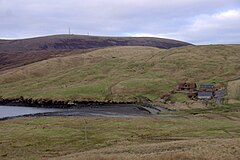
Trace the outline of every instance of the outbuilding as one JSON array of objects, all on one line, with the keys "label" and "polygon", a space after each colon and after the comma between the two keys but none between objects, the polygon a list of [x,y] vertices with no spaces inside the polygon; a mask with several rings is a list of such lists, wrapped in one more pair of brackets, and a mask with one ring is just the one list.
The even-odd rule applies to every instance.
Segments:
[{"label": "outbuilding", "polygon": [[198,93],[198,99],[202,99],[206,100],[214,98],[213,97],[213,93],[212,92],[200,91]]},{"label": "outbuilding", "polygon": [[182,90],[195,91],[197,88],[197,84],[195,83],[189,82],[185,82],[183,83],[179,83],[177,87],[177,90],[181,91]]},{"label": "outbuilding", "polygon": [[202,84],[199,86],[199,90],[202,91],[213,92],[215,88],[215,86],[211,84]]}]

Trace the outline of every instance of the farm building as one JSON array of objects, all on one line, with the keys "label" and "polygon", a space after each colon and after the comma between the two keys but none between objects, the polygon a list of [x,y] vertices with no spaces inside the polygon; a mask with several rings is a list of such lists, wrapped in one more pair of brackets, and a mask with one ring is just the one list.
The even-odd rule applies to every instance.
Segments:
[{"label": "farm building", "polygon": [[198,88],[197,87],[196,83],[190,83],[187,82],[183,83],[179,83],[177,87],[177,90],[181,91],[182,90],[189,90],[194,91]]},{"label": "farm building", "polygon": [[213,92],[215,90],[215,86],[211,84],[202,84],[199,86],[199,90],[202,91]]},{"label": "farm building", "polygon": [[203,99],[207,100],[208,99],[212,99],[213,95],[213,92],[201,91],[198,92],[198,97],[197,95],[198,99]]}]

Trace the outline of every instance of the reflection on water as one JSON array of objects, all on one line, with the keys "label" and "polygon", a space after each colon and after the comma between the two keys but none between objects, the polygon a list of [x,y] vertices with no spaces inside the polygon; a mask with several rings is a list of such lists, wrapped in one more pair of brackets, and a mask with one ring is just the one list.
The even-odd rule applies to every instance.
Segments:
[{"label": "reflection on water", "polygon": [[53,112],[61,111],[63,109],[49,108],[43,108],[31,107],[27,107],[11,106],[0,106],[0,118],[7,117],[17,116],[21,115],[30,114],[38,113]]}]

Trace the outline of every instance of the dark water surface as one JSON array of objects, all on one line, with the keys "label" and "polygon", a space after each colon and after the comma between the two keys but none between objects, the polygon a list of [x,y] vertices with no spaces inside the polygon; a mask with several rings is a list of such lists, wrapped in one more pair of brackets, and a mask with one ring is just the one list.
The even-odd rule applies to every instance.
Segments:
[{"label": "dark water surface", "polygon": [[64,108],[66,109],[60,108],[48,108],[32,107],[12,106],[0,106],[0,120],[3,119],[11,117],[31,117],[35,116],[39,117],[44,116],[87,116],[108,117],[123,117],[128,116],[126,117],[133,116],[147,116],[151,115],[148,111],[137,105],[116,104],[114,105],[94,105],[81,107],[73,109],[69,108]]},{"label": "dark water surface", "polygon": [[0,118],[8,117],[12,117],[17,116],[29,114],[41,113],[50,112],[56,112],[61,111],[64,109],[54,108],[43,108],[31,107],[27,107],[11,106],[0,106]]}]

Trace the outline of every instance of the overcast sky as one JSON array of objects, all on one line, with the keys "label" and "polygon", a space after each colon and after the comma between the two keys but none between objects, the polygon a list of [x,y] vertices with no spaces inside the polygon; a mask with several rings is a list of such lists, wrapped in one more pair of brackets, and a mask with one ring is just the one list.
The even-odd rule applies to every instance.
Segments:
[{"label": "overcast sky", "polygon": [[0,38],[22,38],[67,33],[70,26],[72,34],[85,34],[96,35],[119,36],[148,36],[168,38],[178,39],[196,44],[238,43],[240,43],[240,0],[67,0],[63,1],[59,0],[0,0]]}]

